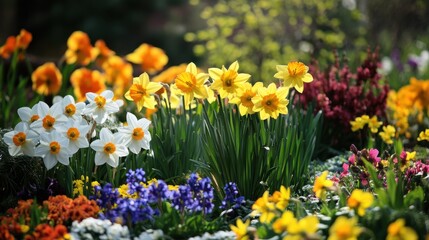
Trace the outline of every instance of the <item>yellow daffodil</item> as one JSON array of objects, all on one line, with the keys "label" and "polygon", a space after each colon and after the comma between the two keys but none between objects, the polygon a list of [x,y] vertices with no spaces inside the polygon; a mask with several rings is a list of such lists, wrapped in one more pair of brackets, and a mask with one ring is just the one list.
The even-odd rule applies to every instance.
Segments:
[{"label": "yellow daffodil", "polygon": [[429,129],[426,129],[426,130],[419,133],[419,138],[418,136],[417,141],[429,141]]},{"label": "yellow daffodil", "polygon": [[395,135],[396,131],[394,127],[391,125],[386,125],[388,126],[383,126],[383,131],[379,133],[379,134],[383,141],[387,144],[393,144],[393,139],[392,139]]},{"label": "yellow daffodil", "polygon": [[243,116],[247,114],[253,114],[254,112],[253,110],[254,104],[251,100],[257,95],[258,89],[259,89],[263,87],[263,83],[261,82],[257,82],[252,86],[249,82],[245,82],[242,87],[242,88],[238,89],[237,94],[228,102],[235,104],[237,104],[239,109],[240,115]]},{"label": "yellow daffodil", "polygon": [[347,201],[348,206],[352,209],[356,209],[355,210],[359,216],[364,216],[365,212],[366,209],[371,206],[374,200],[374,198],[372,194],[368,192],[365,192],[359,189],[354,189]]},{"label": "yellow daffodil", "polygon": [[149,77],[147,73],[140,74],[140,76],[133,79],[133,83],[129,90],[125,94],[125,98],[131,101],[134,101],[137,107],[137,110],[140,111],[144,107],[150,109],[154,109],[156,105],[155,97],[153,96],[158,90],[162,88],[162,86],[160,83],[150,82]]},{"label": "yellow daffodil", "polygon": [[356,218],[352,218],[350,219],[344,216],[340,216],[335,220],[334,224],[330,227],[328,240],[357,240],[359,235],[363,231],[361,227],[357,226],[357,220]]},{"label": "yellow daffodil", "polygon": [[244,222],[244,223],[239,217],[236,222],[236,226],[232,225],[230,225],[230,229],[236,234],[237,240],[245,240],[249,239],[248,232],[247,228],[248,228],[250,224],[250,220],[249,219]]},{"label": "yellow daffodil", "polygon": [[278,72],[273,77],[283,80],[283,86],[289,88],[295,88],[298,92],[302,93],[304,89],[304,83],[308,83],[313,81],[313,76],[309,73],[308,72],[309,68],[304,63],[300,62],[292,61],[294,62],[289,62],[288,65],[277,65],[276,67]]},{"label": "yellow daffodil", "polygon": [[289,230],[288,227],[293,224],[297,224],[297,220],[294,216],[293,212],[289,211],[284,211],[286,212],[283,212],[280,218],[276,219],[272,225],[273,231],[279,234]]},{"label": "yellow daffodil", "polygon": [[388,234],[386,238],[386,240],[417,240],[418,236],[414,229],[413,229],[409,227],[405,226],[405,220],[403,219],[397,219],[397,220],[389,225],[387,230]]},{"label": "yellow daffodil", "polygon": [[155,47],[149,44],[141,44],[134,52],[127,55],[126,58],[129,61],[135,64],[140,64],[143,71],[147,72],[151,74],[156,72],[162,69],[166,65],[168,61],[168,57],[162,49]]},{"label": "yellow daffodil", "polygon": [[364,128],[364,126],[368,123],[369,119],[369,116],[367,115],[363,115],[359,117],[356,117],[354,121],[350,121],[351,127],[352,127],[352,131],[357,131]]},{"label": "yellow daffodil", "polygon": [[[288,234],[287,236],[291,236],[289,237],[295,236],[299,237],[311,235],[316,233],[318,229],[319,219],[315,216],[306,216],[298,221],[294,221],[288,226],[287,230]],[[285,238],[288,239],[292,239],[290,238]],[[301,239],[303,238],[299,238],[297,239]]]},{"label": "yellow daffodil", "polygon": [[237,92],[238,89],[242,88],[244,83],[250,78],[250,74],[238,73],[239,63],[236,61],[230,65],[227,70],[223,65],[222,69],[216,68],[209,68],[209,74],[213,81],[211,88],[219,93],[221,98],[225,98],[227,97],[231,99]]},{"label": "yellow daffodil", "polygon": [[289,202],[290,198],[290,188],[285,188],[284,186],[280,186],[280,191],[275,191],[269,199],[270,199],[270,201],[274,202],[277,209],[282,210],[284,210],[287,206]]},{"label": "yellow daffodil", "polygon": [[252,206],[252,210],[254,210],[253,214],[260,214],[260,218],[259,219],[261,223],[270,223],[271,221],[275,216],[275,205],[274,203],[269,201],[269,192],[265,191],[262,197],[258,198]]},{"label": "yellow daffodil", "polygon": [[258,89],[258,94],[251,99],[254,104],[254,111],[259,112],[261,121],[270,118],[278,119],[279,114],[288,114],[287,106],[289,102],[286,98],[288,92],[288,88],[280,87],[277,90],[275,83],[271,83],[267,88],[263,87]]},{"label": "yellow daffodil", "polygon": [[176,79],[174,85],[177,89],[179,94],[184,96],[185,100],[185,106],[189,106],[194,98],[205,99],[208,97],[207,87],[204,85],[206,80],[208,79],[208,74],[204,73],[198,73],[197,68],[195,64],[191,62],[187,66],[186,71],[179,74]]},{"label": "yellow daffodil", "polygon": [[326,189],[331,187],[333,186],[333,182],[332,181],[327,179],[328,173],[328,171],[324,171],[320,176],[315,179],[313,190],[316,196],[317,197],[323,200],[325,197],[325,193]]},{"label": "yellow daffodil", "polygon": [[380,121],[378,121],[377,116],[375,116],[371,117],[368,121],[368,127],[369,127],[371,132],[373,133],[377,133],[379,128],[382,124],[382,122]]}]

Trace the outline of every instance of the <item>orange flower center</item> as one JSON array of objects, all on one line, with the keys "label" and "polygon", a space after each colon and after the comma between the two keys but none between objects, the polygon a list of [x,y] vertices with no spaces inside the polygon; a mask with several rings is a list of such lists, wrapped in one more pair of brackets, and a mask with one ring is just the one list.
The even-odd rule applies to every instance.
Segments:
[{"label": "orange flower center", "polygon": [[108,154],[111,154],[115,152],[116,150],[116,146],[112,143],[110,142],[104,145],[104,152]]},{"label": "orange flower center", "polygon": [[46,130],[50,130],[52,129],[55,122],[55,118],[51,117],[53,116],[47,115],[43,118],[42,122],[43,120],[43,126]]},{"label": "orange flower center", "polygon": [[66,106],[64,111],[66,115],[70,117],[74,115],[76,111],[76,108],[74,104],[70,104]]},{"label": "orange flower center", "polygon": [[73,140],[77,140],[79,138],[80,134],[79,130],[77,128],[71,127],[73,128],[69,128],[67,132],[67,135],[69,139]]},{"label": "orange flower center", "polygon": [[292,77],[301,76],[305,74],[307,69],[306,68],[305,64],[304,64],[300,62],[289,62],[287,66],[289,74]]},{"label": "orange flower center", "polygon": [[58,154],[60,151],[61,147],[59,143],[55,141],[54,141],[50,143],[50,153],[53,154]]},{"label": "orange flower center", "polygon": [[359,205],[359,201],[355,198],[350,197],[347,202],[350,208],[357,208]]},{"label": "orange flower center", "polygon": [[227,70],[229,71],[224,72],[221,77],[222,83],[223,81],[223,86],[227,88],[232,87],[235,79],[237,76],[238,75],[236,71],[231,70]]},{"label": "orange flower center", "polygon": [[350,227],[351,226],[342,226],[342,227],[337,229],[336,234],[339,240],[340,239],[347,239],[351,236],[352,230]]},{"label": "orange flower center", "polygon": [[246,91],[241,97],[241,102],[243,106],[250,108],[254,106],[253,101],[252,103],[252,98],[257,94],[252,92],[252,91]]},{"label": "orange flower center", "polygon": [[183,72],[177,76],[176,82],[176,86],[183,92],[185,93],[189,93],[192,92],[196,85],[197,81],[195,76],[194,75],[194,74],[187,72]]},{"label": "orange flower center", "polygon": [[106,103],[106,99],[103,96],[99,95],[94,98],[94,102],[95,102],[98,108],[103,108]]},{"label": "orange flower center", "polygon": [[20,146],[24,144],[26,140],[26,134],[24,132],[20,132],[16,134],[13,137],[13,142],[16,146]]},{"label": "orange flower center", "polygon": [[270,94],[268,95],[263,97],[262,104],[263,107],[267,110],[272,111],[276,111],[278,108],[279,100],[276,95],[277,94]]},{"label": "orange flower center", "polygon": [[32,123],[39,119],[40,118],[39,115],[33,115],[30,119],[30,123]]},{"label": "orange flower center", "polygon": [[144,136],[144,132],[142,128],[134,128],[133,132],[132,137],[134,140],[141,140]]},{"label": "orange flower center", "polygon": [[133,84],[130,88],[130,96],[133,100],[137,102],[141,100],[146,94],[146,90],[142,85],[138,84]]}]

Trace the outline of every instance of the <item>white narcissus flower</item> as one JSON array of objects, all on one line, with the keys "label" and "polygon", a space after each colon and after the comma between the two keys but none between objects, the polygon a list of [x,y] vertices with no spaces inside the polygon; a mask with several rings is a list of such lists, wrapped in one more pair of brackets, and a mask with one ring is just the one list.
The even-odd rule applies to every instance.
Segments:
[{"label": "white narcissus flower", "polygon": [[63,113],[66,117],[71,118],[76,120],[79,116],[80,117],[82,112],[85,107],[85,103],[84,102],[80,102],[76,103],[74,99],[71,95],[67,95],[60,101],[63,112]]},{"label": "white narcissus flower", "polygon": [[90,92],[85,94],[89,103],[83,111],[83,114],[88,115],[88,114],[92,115],[97,123],[100,124],[104,123],[108,117],[109,114],[118,112],[121,104],[124,102],[120,101],[113,101],[114,93],[109,90],[105,90],[100,95]]},{"label": "white narcissus flower", "polygon": [[128,150],[118,133],[113,134],[109,129],[103,128],[100,132],[100,139],[93,141],[90,145],[92,149],[96,151],[95,160],[95,165],[101,165],[106,163],[115,168],[119,165],[119,157],[123,157],[129,154]]},{"label": "white narcissus flower", "polygon": [[90,126],[80,117],[75,120],[74,120],[70,118],[69,120],[59,131],[65,134],[65,136],[69,139],[69,143],[68,148],[71,154],[73,154],[77,152],[80,148],[85,148],[89,147],[89,143],[87,138],[87,134],[90,128]]},{"label": "white narcissus flower", "polygon": [[35,149],[35,155],[42,157],[47,170],[49,170],[55,166],[59,162],[65,165],[69,165],[69,159],[72,155],[68,149],[69,141],[66,137],[60,133],[54,130],[53,132],[47,133],[45,132],[40,135],[40,142],[39,146]]},{"label": "white narcissus flower", "polygon": [[39,119],[34,122],[30,125],[31,128],[40,134],[44,132],[50,132],[57,129],[59,127],[67,122],[67,118],[63,113],[61,107],[61,103],[55,103],[52,107],[48,108],[50,107],[47,104],[43,102],[39,102],[38,114],[39,118]]},{"label": "white narcissus flower", "polygon": [[141,150],[141,148],[148,150],[150,147],[149,143],[151,140],[151,135],[149,131],[149,126],[152,122],[145,118],[137,120],[136,116],[132,113],[128,112],[126,117],[128,126],[119,128],[118,131],[120,134],[129,150],[137,155]]},{"label": "white narcissus flower", "polygon": [[34,156],[34,149],[39,137],[37,133],[30,129],[28,123],[24,122],[20,122],[15,126],[14,130],[9,132],[5,133],[3,139],[5,143],[9,145],[8,151],[11,156],[15,156],[24,154],[30,156]]},{"label": "white narcissus flower", "polygon": [[[19,116],[22,121],[27,123],[30,124],[34,122],[40,118],[39,114],[39,110],[41,103],[40,101],[39,103],[35,104],[32,108],[26,107],[22,107],[17,110]],[[46,104],[45,102],[44,104]]]}]

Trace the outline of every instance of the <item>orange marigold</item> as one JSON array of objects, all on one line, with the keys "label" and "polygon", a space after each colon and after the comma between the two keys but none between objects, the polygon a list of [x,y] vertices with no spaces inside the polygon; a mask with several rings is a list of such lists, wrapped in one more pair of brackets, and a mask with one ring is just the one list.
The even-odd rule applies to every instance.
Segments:
[{"label": "orange marigold", "polygon": [[162,69],[166,65],[168,61],[168,57],[162,49],[155,47],[149,44],[141,44],[134,52],[127,55],[126,58],[129,61],[135,64],[141,64],[142,70],[149,73],[153,73],[158,71]]},{"label": "orange marigold", "polygon": [[67,41],[68,48],[65,54],[65,57],[67,64],[72,64],[77,63],[85,66],[95,59],[99,51],[91,45],[90,40],[87,34],[81,31],[76,31],[71,34]]},{"label": "orange marigold", "polygon": [[104,79],[102,75],[99,71],[95,70],[91,70],[86,68],[82,68],[76,70],[71,74],[70,79],[72,86],[74,89],[74,94],[79,102],[86,100],[86,93],[91,92],[99,94],[105,90],[106,88]]},{"label": "orange marigold", "polygon": [[46,199],[43,203],[48,209],[48,214],[47,219],[54,222],[56,224],[62,224],[67,221],[69,217],[68,215],[71,205],[72,201],[73,200],[64,195],[58,195],[56,196],[50,196],[47,201]]},{"label": "orange marigold", "polygon": [[131,85],[133,77],[133,70],[131,64],[125,61],[120,57],[116,56],[112,56],[107,59],[102,66],[103,70],[105,71],[106,81],[107,83],[112,85],[114,93],[116,98],[121,98],[124,94],[124,90],[129,88]]},{"label": "orange marigold", "polygon": [[32,84],[33,82],[32,88],[39,94],[47,96],[50,95],[54,95],[58,93],[61,87],[62,83],[62,76],[58,68],[52,62],[48,62],[38,67],[32,74]]},{"label": "orange marigold", "polygon": [[95,217],[97,216],[100,209],[94,200],[88,200],[85,195],[80,195],[80,196],[76,198],[71,202],[70,207],[67,214],[69,219],[73,221],[78,220],[76,221],[81,221],[84,219],[91,217]]}]

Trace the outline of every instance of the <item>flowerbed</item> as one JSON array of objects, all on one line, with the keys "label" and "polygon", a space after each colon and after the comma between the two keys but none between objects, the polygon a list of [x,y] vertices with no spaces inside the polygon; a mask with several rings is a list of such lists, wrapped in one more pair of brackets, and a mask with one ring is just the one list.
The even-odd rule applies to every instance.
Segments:
[{"label": "flowerbed", "polygon": [[[163,50],[145,43],[123,58],[117,55],[100,39],[92,46],[88,34],[78,31],[73,33],[67,41],[68,48],[59,64],[50,62],[33,69],[25,54],[33,35],[23,29],[17,37],[10,37],[0,49],[0,79],[3,98],[0,105],[3,112],[0,155],[2,190],[0,239],[250,239],[429,239],[429,179],[427,112],[429,90],[425,81],[412,80],[410,85],[395,93],[383,82],[377,70],[379,62],[377,53],[368,52],[367,58],[354,72],[337,60],[327,72],[297,61],[273,67],[273,80],[263,82],[239,71],[238,60],[227,67],[200,69],[193,63],[168,68],[159,74],[169,60]],[[322,163],[315,160],[320,152],[331,151],[326,145],[350,144],[350,150]],[[133,78],[132,64],[139,64],[143,73]],[[30,100],[24,94],[27,90],[35,95]],[[22,66],[26,67],[31,76],[21,73]]]}]

